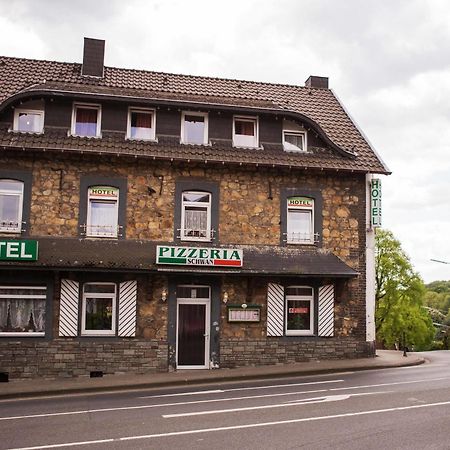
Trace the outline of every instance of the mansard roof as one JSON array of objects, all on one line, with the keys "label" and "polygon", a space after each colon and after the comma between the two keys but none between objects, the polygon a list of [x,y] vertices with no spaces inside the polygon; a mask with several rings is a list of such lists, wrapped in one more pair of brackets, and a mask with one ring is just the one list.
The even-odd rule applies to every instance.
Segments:
[{"label": "mansard roof", "polygon": [[[308,167],[378,173],[389,173],[387,168],[347,113],[332,90],[328,89],[198,76],[183,75],[139,70],[105,67],[103,78],[89,77],[81,75],[81,64],[6,57],[0,57],[0,111],[17,99],[55,93],[127,100],[131,102],[140,100],[153,101],[157,103],[171,103],[201,105],[277,114],[284,117],[298,118],[312,128],[328,144],[328,149],[293,155],[267,149],[250,151],[212,147],[191,146],[188,158],[178,145],[161,145],[159,149],[149,143],[112,142],[105,139],[95,143],[96,149],[105,152],[128,152],[165,158],[204,159],[223,162],[249,161],[255,164],[298,167]],[[43,135],[31,137],[5,134],[3,129],[0,138],[0,145],[9,147],[30,145],[34,148],[52,148],[55,137]],[[92,147],[92,140],[66,137],[59,145],[77,151],[79,146]]]}]

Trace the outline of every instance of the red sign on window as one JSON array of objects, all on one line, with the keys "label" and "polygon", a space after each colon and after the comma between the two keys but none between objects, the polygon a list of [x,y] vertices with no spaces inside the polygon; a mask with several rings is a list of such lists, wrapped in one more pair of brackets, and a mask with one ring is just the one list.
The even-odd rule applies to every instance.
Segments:
[{"label": "red sign on window", "polygon": [[309,312],[309,308],[307,307],[301,307],[299,308],[289,308],[288,312],[291,314],[296,314],[294,313],[301,314],[307,314]]}]

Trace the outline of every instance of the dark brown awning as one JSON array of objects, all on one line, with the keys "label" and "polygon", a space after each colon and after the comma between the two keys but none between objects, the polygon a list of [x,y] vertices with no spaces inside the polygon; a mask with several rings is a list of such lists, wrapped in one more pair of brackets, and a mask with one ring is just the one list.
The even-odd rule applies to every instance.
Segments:
[{"label": "dark brown awning", "polygon": [[[319,277],[354,277],[359,274],[335,255],[317,248],[304,249],[274,246],[246,246],[238,245],[216,246],[214,248],[234,248],[243,250],[243,267],[188,266],[156,264],[156,245],[175,245],[171,243],[165,243],[150,241],[61,238],[39,238],[39,257],[37,262],[24,262],[0,261],[0,268],[62,270],[106,271],[186,273],[265,275]],[[196,245],[202,247],[206,245]]]}]

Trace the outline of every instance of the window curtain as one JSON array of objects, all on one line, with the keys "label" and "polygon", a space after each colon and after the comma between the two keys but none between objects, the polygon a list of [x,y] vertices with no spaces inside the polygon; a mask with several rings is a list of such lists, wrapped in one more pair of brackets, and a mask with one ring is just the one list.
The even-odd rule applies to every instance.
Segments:
[{"label": "window curtain", "polygon": [[76,125],[75,134],[82,136],[96,136],[97,132],[97,121],[98,111],[95,109],[89,109],[77,108],[76,113]]}]

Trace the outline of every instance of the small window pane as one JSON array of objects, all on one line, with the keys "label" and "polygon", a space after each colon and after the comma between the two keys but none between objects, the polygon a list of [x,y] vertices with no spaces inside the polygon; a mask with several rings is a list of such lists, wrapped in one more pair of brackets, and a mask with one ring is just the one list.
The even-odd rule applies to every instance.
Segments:
[{"label": "small window pane", "polygon": [[16,195],[10,195],[0,194],[0,227],[7,226],[17,227],[21,204],[21,200],[20,196]]},{"label": "small window pane", "polygon": [[312,296],[312,288],[308,287],[287,287],[286,290],[286,295],[289,296]]},{"label": "small window pane", "polygon": [[86,298],[86,305],[85,328],[87,330],[112,330],[113,306],[113,298]]},{"label": "small window pane", "polygon": [[310,330],[311,326],[311,302],[307,300],[287,300],[287,330]]},{"label": "small window pane", "polygon": [[84,292],[87,293],[110,293],[114,294],[115,292],[115,285],[113,284],[102,284],[90,283],[86,283],[84,286]]},{"label": "small window pane", "polygon": [[153,139],[152,120],[152,113],[148,112],[141,112],[131,111],[131,121],[130,138],[135,139]]},{"label": "small window pane", "polygon": [[184,132],[183,141],[184,143],[197,144],[201,145],[205,143],[204,135],[205,129],[205,117],[201,116],[185,115],[184,118]]},{"label": "small window pane", "polygon": [[23,191],[23,182],[18,181],[14,180],[0,180],[0,191],[9,191],[18,193],[22,193]]},{"label": "small window pane", "polygon": [[183,201],[190,202],[202,202],[209,203],[210,199],[210,194],[200,193],[184,193],[183,196]]},{"label": "small window pane", "polygon": [[235,133],[239,135],[252,136],[256,135],[255,134],[255,122],[253,121],[246,121],[237,119],[236,121],[235,119]]},{"label": "small window pane", "polygon": [[177,298],[189,298],[196,299],[194,298],[204,299],[208,299],[210,295],[209,287],[202,287],[182,286],[178,286],[177,289]]},{"label": "small window pane", "polygon": [[97,109],[77,107],[76,110],[76,115],[75,134],[79,136],[97,136],[97,129],[98,111]]},{"label": "small window pane", "polygon": [[41,114],[37,113],[27,112],[20,112],[18,115],[18,120],[17,124],[18,128],[18,131],[29,132],[38,132],[42,131],[41,122]]}]

